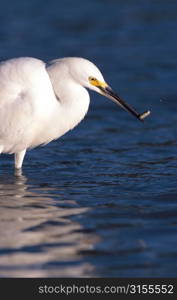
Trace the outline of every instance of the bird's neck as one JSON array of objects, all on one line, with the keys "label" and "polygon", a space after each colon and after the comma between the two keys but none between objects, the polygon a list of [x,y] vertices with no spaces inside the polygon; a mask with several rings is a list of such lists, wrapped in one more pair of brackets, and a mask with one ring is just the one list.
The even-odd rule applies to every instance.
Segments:
[{"label": "bird's neck", "polygon": [[[57,102],[59,109],[58,120],[60,124],[62,124],[63,129],[64,133],[63,134],[69,130],[73,129],[84,117],[86,114],[88,110],[90,99],[89,95],[86,89],[80,85],[72,82],[64,82],[60,81],[60,83],[55,85],[53,82],[53,84],[54,92],[56,96],[58,103]],[[57,115],[57,110],[56,113]]]}]

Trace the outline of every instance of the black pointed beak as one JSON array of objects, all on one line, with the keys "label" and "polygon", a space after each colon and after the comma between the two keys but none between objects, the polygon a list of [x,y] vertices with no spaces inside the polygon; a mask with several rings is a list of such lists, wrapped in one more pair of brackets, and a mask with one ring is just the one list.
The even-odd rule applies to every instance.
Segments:
[{"label": "black pointed beak", "polygon": [[106,87],[100,87],[101,90],[103,95],[109,98],[120,106],[127,111],[133,115],[141,121],[143,121],[150,113],[150,111],[145,111],[145,112],[141,114],[139,113],[132,107],[122,99],[108,86]]}]

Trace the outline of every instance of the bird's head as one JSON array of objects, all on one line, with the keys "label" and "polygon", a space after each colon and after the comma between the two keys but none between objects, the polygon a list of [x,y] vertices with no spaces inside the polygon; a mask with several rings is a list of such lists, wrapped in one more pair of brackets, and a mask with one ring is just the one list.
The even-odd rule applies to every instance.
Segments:
[{"label": "bird's head", "polygon": [[137,118],[142,121],[144,118],[150,114],[150,111],[147,111],[141,114],[140,114],[133,108],[117,95],[105,81],[103,76],[99,69],[91,62],[89,60],[82,58],[72,57],[70,58],[66,58],[64,59],[68,66],[70,74],[75,81],[79,84],[85,87],[95,91],[100,94],[101,94],[106,97],[109,98],[120,106],[124,109],[129,112]]}]

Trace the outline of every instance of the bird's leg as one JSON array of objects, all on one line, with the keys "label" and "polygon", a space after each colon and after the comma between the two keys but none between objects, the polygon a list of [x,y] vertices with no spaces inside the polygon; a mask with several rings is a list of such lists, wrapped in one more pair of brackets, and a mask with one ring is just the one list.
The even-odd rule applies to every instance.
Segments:
[{"label": "bird's leg", "polygon": [[26,152],[26,148],[25,150],[15,153],[15,167],[16,169],[20,169],[22,166],[24,158]]}]

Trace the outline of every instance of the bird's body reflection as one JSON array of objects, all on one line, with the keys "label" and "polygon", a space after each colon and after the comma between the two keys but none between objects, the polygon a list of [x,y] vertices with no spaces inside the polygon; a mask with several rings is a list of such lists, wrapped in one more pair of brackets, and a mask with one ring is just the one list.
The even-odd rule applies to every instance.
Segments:
[{"label": "bird's body reflection", "polygon": [[28,183],[28,179],[23,175],[14,177],[0,178],[0,272],[0,276],[15,277],[38,277],[77,276],[79,277],[92,271],[92,265],[82,260],[82,256],[81,252],[86,249],[92,249],[98,238],[95,234],[85,233],[82,224],[74,220],[76,216],[85,214],[90,209],[86,207],[79,207],[75,201],[59,199],[60,197],[57,190],[58,197],[54,198],[55,190],[51,188],[43,187],[38,188],[38,191]]}]

